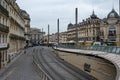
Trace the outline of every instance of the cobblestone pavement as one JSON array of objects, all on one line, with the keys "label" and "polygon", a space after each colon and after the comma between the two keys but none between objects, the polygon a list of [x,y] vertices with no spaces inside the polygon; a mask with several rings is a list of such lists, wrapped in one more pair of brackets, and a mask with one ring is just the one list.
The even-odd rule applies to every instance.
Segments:
[{"label": "cobblestone pavement", "polygon": [[40,80],[40,78],[38,72],[37,72],[35,67],[34,66],[32,62],[33,61],[32,58],[32,49],[28,49],[27,51],[26,49],[26,54],[21,55],[14,63],[13,61],[13,64],[8,67],[0,76],[0,80]]}]

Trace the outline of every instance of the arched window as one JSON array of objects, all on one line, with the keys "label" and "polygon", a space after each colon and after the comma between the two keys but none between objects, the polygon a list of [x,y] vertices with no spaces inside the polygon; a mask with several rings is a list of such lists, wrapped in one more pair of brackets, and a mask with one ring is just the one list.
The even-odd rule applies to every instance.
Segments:
[{"label": "arched window", "polygon": [[116,28],[114,26],[110,26],[109,29],[109,36],[116,36]]},{"label": "arched window", "polygon": [[108,40],[113,42],[116,41],[116,27],[112,25],[112,26],[109,27],[109,36],[108,34],[109,39]]}]

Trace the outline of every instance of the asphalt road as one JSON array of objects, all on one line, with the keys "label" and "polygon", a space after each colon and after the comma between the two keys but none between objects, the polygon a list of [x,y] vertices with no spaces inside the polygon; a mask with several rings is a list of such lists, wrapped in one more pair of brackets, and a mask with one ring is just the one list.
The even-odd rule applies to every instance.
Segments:
[{"label": "asphalt road", "polygon": [[0,80],[42,80],[40,76],[40,73],[38,68],[36,68],[35,64],[33,62],[33,55],[37,56],[38,60],[39,58],[39,63],[38,63],[42,68],[42,69],[48,73],[48,75],[52,77],[53,79],[54,80],[96,80],[87,74],[81,71],[77,70],[74,68],[69,67],[69,65],[65,65],[67,64],[62,60],[55,54],[53,49],[52,48],[44,47],[32,47],[34,48],[30,48],[26,49],[26,53],[21,53],[22,55],[8,67],[0,74]]},{"label": "asphalt road", "polygon": [[52,48],[45,47],[43,48],[37,48],[36,46],[35,52],[39,59],[39,63],[43,68],[44,70],[48,72],[48,73],[53,79],[54,80],[95,80],[94,78],[87,74],[81,71],[78,71],[78,68],[77,71],[76,71],[75,67],[70,68],[68,64],[67,66],[63,60],[62,60],[57,56]]}]

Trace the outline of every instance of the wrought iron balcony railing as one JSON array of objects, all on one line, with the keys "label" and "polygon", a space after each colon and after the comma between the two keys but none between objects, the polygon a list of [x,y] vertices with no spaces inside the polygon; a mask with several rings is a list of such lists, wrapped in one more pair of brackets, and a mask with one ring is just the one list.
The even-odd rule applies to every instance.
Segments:
[{"label": "wrought iron balcony railing", "polygon": [[5,32],[8,33],[9,31],[9,27],[6,26],[0,23],[0,30],[1,32]]}]

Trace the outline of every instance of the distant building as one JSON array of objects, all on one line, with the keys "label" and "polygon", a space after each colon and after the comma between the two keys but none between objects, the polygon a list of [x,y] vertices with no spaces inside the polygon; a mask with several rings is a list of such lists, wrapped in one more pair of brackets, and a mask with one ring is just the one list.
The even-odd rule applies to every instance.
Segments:
[{"label": "distant building", "polygon": [[101,19],[96,16],[94,12],[94,10],[91,16],[85,20],[84,20],[78,24],[77,23],[77,27],[76,25],[71,23],[69,25],[68,23],[67,34],[68,35],[67,40],[69,42],[75,42],[76,38],[76,26],[77,28],[78,42],[84,41],[82,42],[91,41],[96,41],[105,42],[109,43],[110,41],[110,44],[118,46],[120,46],[120,17],[117,12],[113,9],[112,10],[107,16],[107,18]]},{"label": "distant building", "polygon": [[[49,37],[49,44],[56,44],[57,42],[57,33],[53,34],[50,34]],[[44,38],[44,44],[48,44],[48,35],[45,35]]]},{"label": "distant building", "polygon": [[60,43],[64,44],[62,43],[68,43],[67,40],[67,32],[61,32],[59,35],[59,43],[62,44]]},{"label": "distant building", "polygon": [[[49,43],[52,44],[57,44],[58,42],[58,33],[53,34],[49,35]],[[60,45],[62,43],[67,43],[67,32],[62,32],[60,33],[59,34],[59,41]],[[45,35],[44,38],[44,43],[47,44],[48,44],[48,35]]]},{"label": "distant building", "polygon": [[43,41],[43,37],[45,33],[46,32],[41,32],[41,30],[36,28],[31,28],[30,35],[30,43],[35,44],[39,44]]},{"label": "distant building", "polygon": [[26,46],[29,46],[30,44],[30,17],[28,13],[24,10],[21,10],[21,13],[25,21],[25,35],[24,33],[26,41]]},{"label": "distant building", "polygon": [[77,26],[76,25],[71,23],[68,25],[68,30],[67,28],[68,37],[67,39],[70,43],[71,41],[75,42],[76,38],[76,26],[77,27],[78,37],[78,41],[100,41],[99,37],[100,29],[100,25],[101,19],[100,19],[95,15],[94,10],[92,14],[89,18],[88,18],[85,20],[84,20],[78,24],[77,25]]},{"label": "distant building", "polygon": [[120,17],[117,12],[113,9],[111,11],[107,16],[107,18],[104,18],[101,23],[100,30],[101,34],[100,35],[101,40],[105,42],[113,42],[115,45],[120,46]]}]

